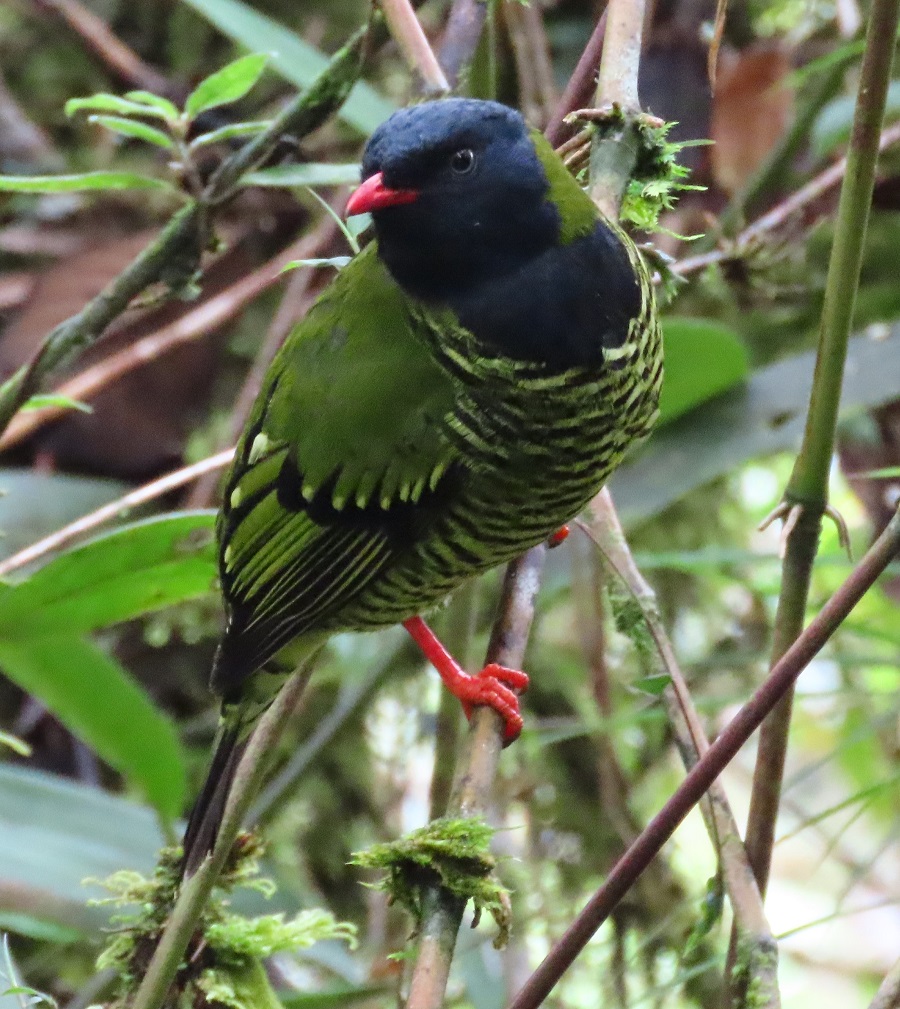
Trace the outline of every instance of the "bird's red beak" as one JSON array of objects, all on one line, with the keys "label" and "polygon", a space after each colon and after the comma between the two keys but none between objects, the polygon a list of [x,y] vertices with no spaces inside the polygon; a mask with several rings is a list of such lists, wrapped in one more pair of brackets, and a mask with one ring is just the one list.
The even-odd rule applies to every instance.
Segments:
[{"label": "bird's red beak", "polygon": [[385,186],[382,173],[378,172],[366,179],[352,194],[347,204],[345,213],[347,217],[392,206],[414,202],[420,195],[419,190],[407,189],[392,189]]}]

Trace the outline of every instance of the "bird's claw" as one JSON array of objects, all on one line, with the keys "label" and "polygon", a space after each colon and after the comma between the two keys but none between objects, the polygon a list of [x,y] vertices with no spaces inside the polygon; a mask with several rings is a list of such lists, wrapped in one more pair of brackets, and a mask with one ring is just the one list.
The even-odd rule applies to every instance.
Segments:
[{"label": "bird's claw", "polygon": [[523,721],[519,708],[518,692],[523,692],[527,689],[529,681],[526,673],[494,663],[490,663],[474,676],[469,676],[455,686],[453,691],[460,700],[467,718],[471,718],[473,710],[476,705],[488,706],[498,713],[505,723],[504,736],[504,745],[508,745],[517,739],[523,727]]}]

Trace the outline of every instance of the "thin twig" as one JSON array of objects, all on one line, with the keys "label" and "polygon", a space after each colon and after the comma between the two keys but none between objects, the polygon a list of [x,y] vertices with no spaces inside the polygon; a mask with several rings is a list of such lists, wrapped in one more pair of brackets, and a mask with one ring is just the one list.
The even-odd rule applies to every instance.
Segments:
[{"label": "thin twig", "polygon": [[183,885],[149,964],[130,1005],[130,1009],[159,1009],[164,1003],[206,903],[230,854],[251,803],[257,794],[271,760],[275,745],[299,703],[312,672],[312,663],[308,660],[288,680],[260,721],[250,740],[236,772],[214,849],[195,874]]},{"label": "thin twig", "polygon": [[103,19],[76,0],[34,0],[35,6],[53,11],[63,18],[82,40],[103,62],[110,69],[128,85],[172,97],[172,88],[166,77],[147,64],[115,35]]},{"label": "thin twig", "polygon": [[434,53],[409,0],[380,0],[380,5],[391,35],[403,54],[410,68],[420,76],[425,94],[434,97],[445,94],[450,91],[450,86],[438,60]]},{"label": "thin twig", "polygon": [[[465,902],[436,884],[424,887],[416,960],[412,973],[405,1009],[438,1009],[442,1006],[457,934],[462,918]],[[486,706],[475,707],[459,760],[446,816],[471,818],[484,816],[497,772],[502,745],[503,722],[497,712]],[[511,667],[521,667],[534,613],[534,605],[546,550],[543,545],[534,548],[508,566],[498,611],[485,661]]]},{"label": "thin twig", "polygon": [[605,9],[594,29],[545,131],[548,141],[555,147],[561,143],[567,131],[564,117],[576,109],[586,107],[595,91],[597,71],[604,42],[607,15]]},{"label": "thin twig", "polygon": [[[753,876],[736,820],[721,782],[715,780],[701,804],[707,829],[721,865],[725,887],[741,934],[745,969],[754,984],[756,1005],[775,1008],[780,1005],[777,977],[777,947],[766,918],[762,898]],[[639,570],[629,548],[609,491],[605,489],[591,503],[591,521],[586,530],[639,604],[664,671],[672,681],[662,695],[684,765],[688,771],[709,751],[709,743],[659,613],[656,595]]]},{"label": "thin twig", "polygon": [[439,59],[450,84],[454,90],[465,76],[477,49],[486,18],[488,7],[488,0],[453,0],[445,32],[439,48]]},{"label": "thin twig", "polygon": [[583,948],[654,857],[783,695],[838,628],[892,560],[900,553],[900,513],[897,513],[855,569],[775,666],[763,684],[733,718],[631,847],[613,868],[605,881],[510,1004],[509,1009],[537,1009]]},{"label": "thin twig", "polygon": [[[0,388],[0,431],[5,430],[13,416],[62,361],[93,344],[106,327],[127,308],[131,301],[154,283],[167,279],[182,284],[194,274],[207,241],[209,209],[234,197],[240,178],[268,157],[286,133],[302,137],[320,125],[341,106],[359,75],[361,54],[369,28],[358,31],[342,49],[337,52],[310,88],[289,103],[268,128],[244,145],[221,164],[206,186],[202,203],[190,203],[175,214],[155,241],[146,249],[106,288],[77,314],[59,325],[49,334],[31,363],[19,371]],[[384,21],[376,17],[373,21],[373,30]]]},{"label": "thin twig", "polygon": [[33,563],[108,522],[126,517],[130,511],[190,482],[208,472],[220,469],[228,465],[233,457],[234,449],[230,448],[189,466],[184,467],[148,483],[78,519],[18,552],[0,563],[0,577],[4,577],[17,570]]},{"label": "thin twig", "polygon": [[[745,228],[726,249],[715,250],[682,259],[672,264],[671,270],[678,275],[686,275],[718,262],[738,256],[753,243],[784,226],[789,220],[841,183],[847,171],[847,157],[843,156],[808,182]],[[891,125],[882,131],[878,145],[879,154],[900,141],[900,122]]]}]

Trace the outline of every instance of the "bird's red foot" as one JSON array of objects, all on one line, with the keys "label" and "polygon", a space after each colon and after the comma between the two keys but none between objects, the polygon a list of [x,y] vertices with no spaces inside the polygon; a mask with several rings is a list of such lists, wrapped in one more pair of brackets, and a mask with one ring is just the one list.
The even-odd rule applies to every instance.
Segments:
[{"label": "bird's red foot", "polygon": [[466,716],[470,718],[474,705],[485,705],[494,709],[505,722],[504,745],[511,743],[520,735],[523,726],[518,697],[515,691],[525,691],[528,685],[528,676],[523,672],[491,663],[474,676],[467,674],[447,651],[433,632],[419,616],[404,622],[404,626],[426,657],[438,671],[447,687],[462,703]]}]

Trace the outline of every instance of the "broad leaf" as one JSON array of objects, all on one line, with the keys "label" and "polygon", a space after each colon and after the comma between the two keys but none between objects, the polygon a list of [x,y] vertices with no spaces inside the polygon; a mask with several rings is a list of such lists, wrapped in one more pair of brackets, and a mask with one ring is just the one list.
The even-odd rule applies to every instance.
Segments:
[{"label": "broad leaf", "polygon": [[147,189],[166,189],[177,192],[168,182],[133,173],[106,171],[97,171],[83,174],[48,176],[0,176],[0,191],[34,193],[71,192],[99,190]]},{"label": "broad leaf", "polygon": [[661,416],[660,423],[671,421],[745,379],[749,371],[749,359],[746,349],[734,332],[718,323],[700,319],[672,317],[663,320],[665,363],[664,379],[660,407]]},{"label": "broad leaf", "polygon": [[[622,521],[631,525],[650,518],[689,492],[751,460],[798,447],[802,437],[816,353],[808,351],[756,371],[744,383],[703,404],[654,433],[646,446],[612,476],[610,486]],[[894,401],[897,397],[897,377],[900,373],[900,324],[896,324],[886,338],[875,340],[863,335],[851,338],[841,402],[842,415]]]},{"label": "broad leaf", "polygon": [[255,53],[240,58],[236,60],[204,79],[188,97],[185,104],[185,111],[192,119],[209,109],[225,104],[234,102],[245,96],[258,81],[265,67],[268,57],[263,53]]},{"label": "broad leaf", "polygon": [[116,116],[94,114],[89,117],[89,121],[102,126],[112,131],[128,137],[140,139],[163,148],[170,149],[174,146],[172,139],[162,131],[137,120]]},{"label": "broad leaf", "polygon": [[173,725],[120,665],[95,645],[75,637],[43,635],[35,638],[14,641],[0,637],[0,667],[6,675],[28,693],[37,698],[80,738],[139,789],[164,817],[171,820],[181,812],[186,790],[186,775],[179,742]]},{"label": "broad leaf", "polygon": [[0,584],[0,640],[7,643],[49,634],[61,636],[82,634],[186,600],[203,596],[212,590],[215,576],[212,512],[195,512],[162,516],[125,526],[61,554],[17,584]]},{"label": "broad leaf", "polygon": [[358,185],[360,181],[360,164],[351,164],[307,163],[309,164],[274,166],[249,173],[241,178],[242,185],[285,187],[296,187],[350,185]]},{"label": "broad leaf", "polygon": [[[303,89],[309,86],[327,65],[327,58],[293,32],[239,0],[185,0],[186,3],[240,45],[256,51],[269,53],[270,66],[298,88]],[[395,106],[368,84],[358,82],[337,116],[364,134],[369,134],[395,110]]]},{"label": "broad leaf", "polygon": [[[12,916],[27,915],[30,920],[22,923],[24,934],[33,933],[36,923],[49,922],[93,933],[109,923],[109,906],[86,906],[87,898],[106,896],[101,888],[84,882],[88,878],[102,879],[125,867],[148,875],[153,871],[159,847],[164,843],[156,815],[150,807],[58,776],[28,768],[0,765],[0,815],[4,824],[0,834],[0,919],[12,929],[17,925]],[[234,907],[248,913],[295,911],[299,904],[293,879],[279,879],[279,893],[268,903],[257,893],[243,889],[235,893]]]}]

